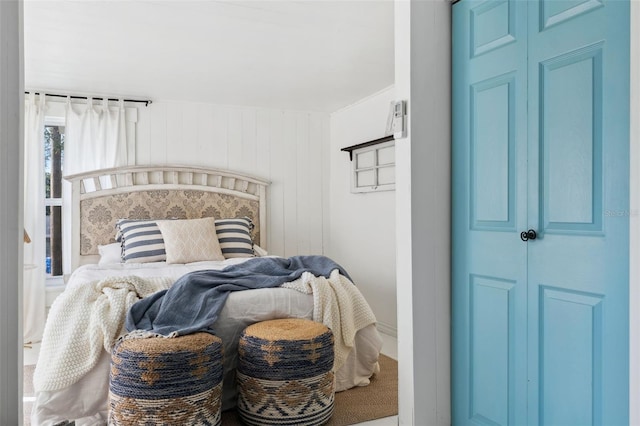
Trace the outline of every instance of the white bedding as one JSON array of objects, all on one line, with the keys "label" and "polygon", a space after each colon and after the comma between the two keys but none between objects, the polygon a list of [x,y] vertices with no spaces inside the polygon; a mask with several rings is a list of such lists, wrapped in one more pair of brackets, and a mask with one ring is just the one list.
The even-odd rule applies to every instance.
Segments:
[{"label": "white bedding", "polygon": [[[225,356],[225,366],[223,402],[223,410],[235,406],[235,366],[237,362],[237,341],[242,330],[247,326],[258,321],[286,317],[313,318],[314,299],[312,294],[306,294],[290,288],[269,288],[235,292],[230,294],[215,326],[216,333],[223,341]],[[97,366],[77,382],[63,389],[55,391],[37,391],[32,417],[32,425],[53,425],[65,420],[76,420],[76,425],[87,425],[106,424],[108,386],[109,354],[104,350]],[[144,278],[166,276],[175,280],[186,273],[206,269],[220,269],[247,259],[227,259],[222,262],[198,262],[184,265],[159,263],[98,265],[86,265],[78,268],[70,278],[70,283],[81,283],[95,281],[111,276],[125,276],[136,275]],[[372,374],[378,371],[377,361],[382,342],[374,323],[356,332],[354,349],[350,352],[343,366],[336,373],[336,390],[341,391],[356,386],[367,385]],[[47,362],[44,358],[37,362]]]}]

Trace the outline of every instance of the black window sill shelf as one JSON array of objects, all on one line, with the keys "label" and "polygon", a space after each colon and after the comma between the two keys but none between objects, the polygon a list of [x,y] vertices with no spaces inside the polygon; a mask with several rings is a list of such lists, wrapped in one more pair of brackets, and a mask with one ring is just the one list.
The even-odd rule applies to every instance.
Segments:
[{"label": "black window sill shelf", "polygon": [[348,152],[350,157],[350,161],[354,160],[353,159],[353,151],[359,149],[375,145],[394,140],[394,135],[389,135],[384,137],[366,142],[358,144],[343,148],[340,150],[343,151]]}]

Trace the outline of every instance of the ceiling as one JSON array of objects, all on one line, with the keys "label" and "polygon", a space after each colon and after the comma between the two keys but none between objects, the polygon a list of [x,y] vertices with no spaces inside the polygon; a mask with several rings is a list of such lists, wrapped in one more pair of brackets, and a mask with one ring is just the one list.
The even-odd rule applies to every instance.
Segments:
[{"label": "ceiling", "polygon": [[394,84],[394,57],[393,0],[328,1],[320,0],[275,1],[153,0],[98,1],[24,0],[25,87],[29,90],[43,90],[51,93],[120,96],[158,100],[174,100],[331,112]]}]

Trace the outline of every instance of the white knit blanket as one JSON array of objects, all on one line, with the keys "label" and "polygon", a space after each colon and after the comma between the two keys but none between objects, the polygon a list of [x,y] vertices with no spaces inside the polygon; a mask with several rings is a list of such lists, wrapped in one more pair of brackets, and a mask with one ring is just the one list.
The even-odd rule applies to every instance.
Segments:
[{"label": "white knit blanket", "polygon": [[[34,375],[35,392],[59,390],[74,384],[97,364],[103,349],[110,352],[117,339],[125,333],[124,324],[128,310],[137,300],[169,287],[174,282],[168,278],[142,278],[134,276],[105,278],[99,281],[69,285],[52,305],[43,335],[39,358]],[[334,270],[328,279],[305,272],[299,279],[281,286],[313,295],[314,303],[313,320],[323,323],[333,331],[335,342],[334,372],[341,368],[354,344],[355,335],[358,330],[376,322],[376,318],[359,290],[351,281]]]},{"label": "white knit blanket", "polygon": [[347,278],[340,274],[338,270],[333,270],[328,279],[322,276],[317,277],[306,271],[299,279],[292,282],[283,284],[282,287],[294,289],[309,294],[313,294],[314,302],[313,320],[322,323],[333,331],[335,342],[334,372],[340,369],[346,360],[350,351],[354,346],[355,334],[361,329],[376,322],[374,314],[357,287]]},{"label": "white knit blanket", "polygon": [[174,281],[168,278],[142,278],[134,276],[112,277],[88,283],[71,284],[56,299],[51,307],[42,340],[39,358],[34,374],[34,391],[52,391],[62,389],[75,383],[96,365],[104,349],[110,352],[117,339],[125,332],[124,325],[126,315],[131,305],[140,299],[158,291],[169,287]]}]

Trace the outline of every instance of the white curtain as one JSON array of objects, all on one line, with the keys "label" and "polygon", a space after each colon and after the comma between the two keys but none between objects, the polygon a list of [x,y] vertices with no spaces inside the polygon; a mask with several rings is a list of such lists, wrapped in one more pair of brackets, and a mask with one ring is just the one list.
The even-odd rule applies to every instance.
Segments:
[{"label": "white curtain", "polygon": [[[63,170],[65,176],[104,168],[128,165],[127,154],[126,126],[124,101],[120,100],[117,106],[110,107],[107,100],[103,100],[102,105],[93,105],[93,101],[90,97],[85,104],[72,104],[68,97],[66,109],[65,145]],[[66,181],[63,185],[63,228],[68,231],[63,231],[63,270],[65,274],[71,272],[71,236],[70,232],[72,220],[71,213],[71,184]]]},{"label": "white curtain", "polygon": [[25,342],[37,342],[41,340],[45,321],[45,257],[46,253],[45,185],[44,140],[45,96],[31,93],[25,101],[24,176],[24,226],[32,241],[24,244],[23,314],[23,333]]}]

